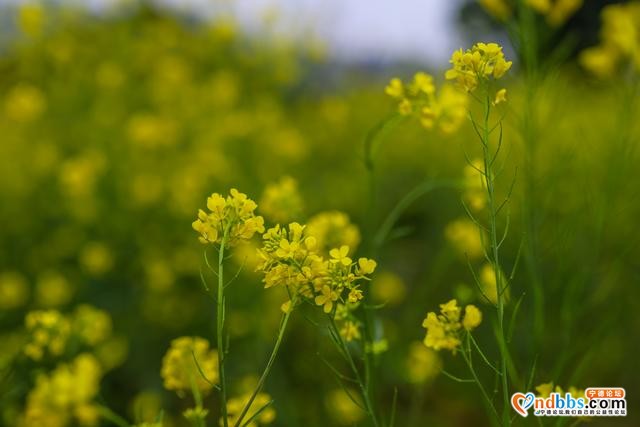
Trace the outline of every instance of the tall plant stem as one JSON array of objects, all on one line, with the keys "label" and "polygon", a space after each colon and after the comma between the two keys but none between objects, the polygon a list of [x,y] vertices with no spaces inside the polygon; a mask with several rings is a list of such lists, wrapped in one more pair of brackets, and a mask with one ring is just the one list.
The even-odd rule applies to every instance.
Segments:
[{"label": "tall plant stem", "polygon": [[370,396],[370,394],[366,386],[349,350],[337,327],[333,318],[330,318],[330,326],[343,354],[347,361],[352,371],[359,386],[363,399],[365,407],[374,427],[380,427]]},{"label": "tall plant stem", "polygon": [[510,417],[510,411],[507,367],[507,359],[508,359],[504,329],[504,286],[500,265],[498,236],[497,229],[497,216],[494,181],[493,164],[498,154],[497,151],[493,157],[490,150],[490,141],[489,120],[491,109],[491,102],[489,94],[487,93],[484,106],[485,107],[482,138],[484,168],[484,175],[486,186],[488,207],[489,211],[491,256],[493,263],[496,284],[497,306],[497,313],[498,343],[500,351],[503,405],[502,424],[507,427],[511,424]]},{"label": "tall plant stem", "polygon": [[223,335],[224,331],[225,306],[224,291],[224,259],[225,247],[228,237],[228,229],[225,229],[220,245],[218,253],[218,280],[217,295],[216,326],[216,334],[219,359],[218,367],[219,371],[221,406],[221,415],[223,427],[228,427],[227,403],[226,384],[225,365],[227,352],[225,348]]},{"label": "tall plant stem", "polygon": [[275,361],[285,333],[291,313],[289,309],[284,315],[281,321],[277,338],[271,354],[266,366],[250,398],[245,405],[236,422],[233,427],[241,427],[243,421],[256,397],[261,391]]}]

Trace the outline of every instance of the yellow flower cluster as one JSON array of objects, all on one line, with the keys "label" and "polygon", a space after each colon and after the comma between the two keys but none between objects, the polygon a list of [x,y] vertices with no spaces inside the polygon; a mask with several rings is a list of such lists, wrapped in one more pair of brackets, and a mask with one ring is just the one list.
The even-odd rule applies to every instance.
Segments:
[{"label": "yellow flower cluster", "polygon": [[89,305],[84,304],[77,307],[72,319],[72,327],[73,333],[79,337],[83,341],[90,346],[94,346],[103,342],[110,337],[112,330],[112,320],[107,312],[98,309]]},{"label": "yellow flower cluster", "polygon": [[564,24],[583,4],[583,0],[526,0],[526,4],[532,9],[545,16],[545,18],[548,24],[553,27],[558,27]]},{"label": "yellow flower cluster", "polygon": [[180,337],[172,341],[170,347],[163,358],[161,372],[165,389],[175,391],[179,394],[192,389],[192,385],[205,394],[218,382],[218,355],[216,350],[210,349],[210,342],[200,337]]},{"label": "yellow flower cluster", "polygon": [[479,4],[491,15],[495,18],[500,21],[506,21],[510,17],[512,13],[512,9],[510,4],[508,0],[479,0]]},{"label": "yellow flower cluster", "polygon": [[453,221],[445,226],[445,236],[452,246],[455,248],[457,252],[473,260],[481,257],[484,253],[483,246],[484,237],[482,232],[470,219],[462,218]]},{"label": "yellow flower cluster", "polygon": [[0,310],[8,310],[21,307],[27,303],[30,291],[29,286],[25,278],[21,274],[14,272],[6,272],[1,274],[0,275]]},{"label": "yellow flower cluster", "polygon": [[288,176],[284,176],[277,182],[269,184],[265,189],[259,203],[261,212],[267,219],[276,223],[286,223],[298,219],[302,213],[303,209],[303,201],[298,189],[297,181]]},{"label": "yellow flower cluster", "polygon": [[349,216],[346,213],[338,211],[324,211],[313,216],[308,220],[306,225],[308,234],[315,237],[317,246],[317,251],[323,255],[327,255],[329,250],[344,245],[348,246],[351,250],[355,250],[359,244],[361,237],[360,232],[357,226],[350,222]]},{"label": "yellow flower cluster", "polygon": [[412,82],[405,84],[398,78],[393,78],[385,89],[386,94],[399,101],[398,109],[401,115],[412,115],[418,118],[423,126],[428,129],[436,127],[443,133],[447,134],[455,132],[463,121],[466,115],[468,101],[467,97],[455,90],[449,85],[444,85],[437,93],[432,76],[423,72],[419,72],[414,75]]},{"label": "yellow flower cluster", "polygon": [[600,36],[600,44],[583,51],[580,56],[580,61],[583,66],[597,76],[603,78],[611,77],[618,69],[626,65],[632,68],[637,72],[640,68],[640,2],[634,1],[633,2],[610,5],[604,8],[602,12],[602,19],[603,23]]},{"label": "yellow flower cluster", "polygon": [[[242,422],[252,419],[249,423],[243,425],[250,427],[256,427],[270,424],[276,419],[276,411],[271,405],[263,409],[272,399],[270,395],[266,393],[257,394],[248,411],[244,417]],[[235,425],[241,413],[251,396],[251,392],[244,395],[228,399],[227,404],[227,412],[229,425]],[[258,413],[261,409],[263,410]]]},{"label": "yellow flower cluster", "polygon": [[41,374],[37,379],[35,386],[28,396],[26,406],[21,425],[25,427],[62,427],[70,425],[92,426],[97,425],[99,418],[99,411],[97,407],[92,401],[98,393],[102,370],[99,363],[95,357],[87,353],[82,353],[69,364],[61,364],[52,372],[48,375]]},{"label": "yellow flower cluster", "polygon": [[453,299],[448,302],[440,305],[440,315],[430,311],[423,322],[423,326],[427,331],[424,343],[427,347],[436,350],[447,349],[455,353],[461,343],[461,336],[462,330],[470,331],[476,328],[482,322],[482,314],[478,308],[472,305],[467,305],[464,311],[464,317],[462,317],[462,310],[457,304],[457,300]]},{"label": "yellow flower cluster", "polygon": [[278,225],[268,230],[263,236],[263,247],[258,251],[263,261],[259,268],[264,274],[263,282],[267,288],[279,285],[285,286],[291,300],[282,307],[285,311],[290,310],[304,298],[313,300],[316,305],[322,306],[325,313],[331,313],[335,305],[357,304],[363,297],[359,282],[368,279],[367,275],[372,274],[376,267],[376,261],[361,257],[356,263],[349,256],[349,247],[345,245],[329,250],[330,255],[327,260],[317,252],[317,240],[315,236],[311,236],[305,226],[292,222],[286,229]]},{"label": "yellow flower cluster", "polygon": [[420,341],[411,343],[406,361],[406,376],[410,383],[415,384],[423,384],[435,378],[442,371],[442,362],[436,351],[426,347]]},{"label": "yellow flower cluster", "polygon": [[55,310],[49,310],[45,311],[33,311],[28,313],[25,319],[25,325],[30,338],[24,348],[25,355],[34,360],[40,360],[47,354],[54,356],[60,356],[64,351],[70,334],[71,328],[70,322],[59,312]]},{"label": "yellow flower cluster", "polygon": [[225,245],[232,246],[242,240],[251,239],[256,232],[260,233],[264,232],[264,221],[262,217],[254,214],[257,204],[242,193],[235,189],[231,189],[230,194],[226,199],[218,193],[212,194],[207,200],[208,213],[203,210],[199,210],[198,217],[192,224],[193,229],[200,233],[199,240],[203,243],[220,243],[224,240]]},{"label": "yellow flower cluster", "polygon": [[[450,61],[452,68],[448,70],[445,75],[446,79],[451,80],[455,80],[459,87],[468,92],[473,92],[479,85],[483,85],[491,79],[499,79],[511,68],[512,62],[505,59],[501,46],[495,43],[477,43],[472,48],[465,51],[461,49],[454,52]],[[502,98],[506,95],[506,91],[500,93]]]}]

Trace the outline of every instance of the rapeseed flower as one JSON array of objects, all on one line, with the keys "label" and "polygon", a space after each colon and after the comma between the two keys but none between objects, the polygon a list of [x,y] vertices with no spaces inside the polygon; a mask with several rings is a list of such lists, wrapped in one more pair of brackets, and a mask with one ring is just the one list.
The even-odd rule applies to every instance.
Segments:
[{"label": "rapeseed flower", "polygon": [[429,312],[423,323],[423,327],[428,329],[423,343],[429,348],[436,350],[446,349],[452,351],[454,354],[461,344],[462,332],[463,326],[466,331],[470,331],[476,328],[481,323],[482,317],[481,313],[474,305],[467,305],[464,312],[464,318],[461,320],[462,310],[458,305],[456,300],[452,299],[446,303],[440,305],[440,313]]},{"label": "rapeseed flower", "polygon": [[301,195],[299,194],[297,182],[289,176],[284,176],[279,181],[267,185],[263,193],[259,203],[261,212],[267,219],[276,223],[286,223],[297,219],[301,216],[303,209],[303,201]]},{"label": "rapeseed flower", "polygon": [[200,337],[188,337],[184,336],[173,340],[162,361],[161,375],[164,381],[164,389],[176,391],[179,395],[196,387],[201,393],[207,393],[218,381],[218,355],[217,351],[209,348],[209,341]]},{"label": "rapeseed flower", "polygon": [[432,76],[423,72],[419,72],[414,75],[413,81],[406,85],[399,78],[393,78],[385,90],[387,94],[398,101],[398,110],[400,114],[407,116],[412,115],[419,119],[422,125],[427,129],[438,128],[442,133],[447,134],[453,133],[460,125],[466,116],[468,100],[466,96],[455,90],[449,85],[443,85],[440,91],[436,91]]},{"label": "rapeseed flower", "polygon": [[457,85],[466,92],[472,92],[476,90],[478,86],[483,85],[489,81],[500,79],[512,67],[512,62],[505,59],[501,46],[495,43],[476,43],[472,48],[465,51],[461,49],[454,52],[450,61],[452,68],[447,71],[445,75],[446,79],[451,80],[455,80]]},{"label": "rapeseed flower", "polygon": [[264,232],[264,221],[262,217],[254,214],[257,204],[246,196],[235,189],[231,189],[230,194],[226,199],[218,193],[212,194],[207,200],[208,213],[203,210],[199,210],[198,217],[192,224],[193,229],[200,233],[199,241],[205,244],[214,244],[223,242],[227,245],[233,246],[242,240],[251,239],[256,232],[260,233]]},{"label": "rapeseed flower", "polygon": [[24,348],[25,355],[30,358],[37,361],[42,359],[45,355],[58,356],[62,355],[65,350],[71,331],[71,326],[69,320],[63,316],[60,312],[53,310],[45,311],[32,311],[27,314],[25,320],[25,324],[29,338],[27,343]]},{"label": "rapeseed flower", "polygon": [[[269,404],[272,400],[271,396],[266,393],[258,393],[252,403],[243,419],[243,423],[251,419],[249,423],[243,425],[250,427],[257,427],[270,424],[276,419],[276,410]],[[247,404],[252,394],[250,393],[244,395],[228,399],[227,404],[227,412],[229,425],[235,425],[246,404]]]}]

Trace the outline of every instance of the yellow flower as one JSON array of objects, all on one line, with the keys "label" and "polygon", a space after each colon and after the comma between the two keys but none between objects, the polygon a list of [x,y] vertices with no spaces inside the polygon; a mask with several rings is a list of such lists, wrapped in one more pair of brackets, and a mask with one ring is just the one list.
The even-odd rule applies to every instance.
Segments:
[{"label": "yellow flower", "polygon": [[507,101],[506,96],[507,91],[504,87],[503,89],[498,90],[493,101],[493,105],[496,105]]},{"label": "yellow flower", "polygon": [[253,215],[258,205],[243,193],[239,192],[235,189],[231,189],[230,194],[226,199],[216,192],[207,199],[207,206],[209,213],[199,210],[197,219],[191,225],[200,235],[199,240],[203,243],[220,243],[226,237],[225,244],[232,246],[243,240],[250,240],[256,232],[260,233],[264,232],[264,221],[262,217]]},{"label": "yellow flower", "polygon": [[[451,133],[458,129],[466,114],[468,101],[466,95],[455,90],[449,85],[443,85],[439,92],[436,91],[432,76],[423,72],[419,72],[414,75],[413,81],[405,88],[401,97],[393,96],[399,100],[398,109],[401,115],[415,115],[426,129],[438,128],[444,134]],[[400,79],[392,79],[401,85]]]},{"label": "yellow flower", "polygon": [[471,305],[466,306],[463,320],[460,323],[461,310],[454,298],[446,303],[440,305],[440,315],[433,312],[429,312],[423,322],[423,327],[428,329],[423,343],[429,348],[436,350],[446,349],[455,353],[461,343],[462,328],[468,331],[478,326],[481,322],[482,318],[482,314],[475,306]]},{"label": "yellow flower", "polygon": [[[265,393],[258,393],[249,408],[243,419],[243,423],[252,420],[247,424],[242,424],[248,427],[256,427],[270,424],[276,419],[276,410],[268,403],[272,401],[271,395]],[[227,412],[229,419],[229,424],[235,426],[243,409],[251,397],[251,393],[240,396],[228,399],[227,404]]]},{"label": "yellow flower", "polygon": [[502,47],[495,43],[476,43],[472,48],[465,51],[461,49],[453,53],[450,62],[453,67],[446,72],[445,77],[449,80],[455,80],[458,86],[468,92],[472,92],[477,88],[479,84],[487,81],[490,79],[500,79],[512,66],[512,61],[506,61],[502,51]]},{"label": "yellow flower", "polygon": [[600,78],[610,77],[620,69],[632,69],[636,74],[640,68],[640,40],[638,36],[640,32],[640,3],[635,2],[608,5],[602,9],[601,17],[603,23],[600,34],[600,43],[596,46],[587,49],[580,54],[580,61],[583,66]]},{"label": "yellow flower", "polygon": [[331,289],[328,285],[324,285],[321,290],[321,294],[315,297],[315,303],[319,306],[323,306],[324,313],[330,313],[333,307],[333,303],[337,300],[339,296],[338,293]]},{"label": "yellow flower", "polygon": [[476,306],[472,305],[467,305],[465,308],[465,314],[463,320],[463,326],[467,331],[471,331],[471,330],[476,328],[481,323],[482,319],[482,314],[480,310]]},{"label": "yellow flower", "polygon": [[214,384],[218,383],[218,356],[217,351],[209,349],[209,341],[200,337],[180,337],[172,341],[170,347],[163,358],[161,372],[165,389],[175,391],[180,394],[191,389],[193,383],[203,393],[210,391]]},{"label": "yellow flower", "polygon": [[37,377],[35,387],[28,393],[24,417],[24,426],[60,426],[73,425],[90,426],[98,424],[99,412],[97,406],[92,402],[98,393],[102,370],[99,363],[95,357],[86,353],[78,355],[70,364],[59,364],[49,375],[41,374]]},{"label": "yellow flower", "polygon": [[59,312],[52,309],[47,311],[33,311],[28,313],[25,318],[25,325],[30,338],[24,348],[25,355],[34,360],[41,360],[47,354],[54,356],[59,356],[63,354],[70,334],[70,322]]},{"label": "yellow flower", "polygon": [[375,261],[371,259],[363,258],[359,258],[358,261],[359,270],[361,274],[370,274],[374,272],[377,265],[376,261]]},{"label": "yellow flower", "polygon": [[29,286],[25,278],[18,273],[12,272],[6,272],[1,274],[0,275],[0,310],[7,310],[21,307],[29,300]]},{"label": "yellow flower", "polygon": [[482,231],[469,219],[464,218],[462,219],[455,220],[445,226],[445,236],[458,253],[461,254],[470,259],[477,259],[483,255],[483,238]]},{"label": "yellow flower", "polygon": [[338,248],[331,249],[329,253],[332,259],[331,262],[341,263],[346,266],[351,265],[352,261],[348,256],[349,252],[349,248],[346,244]]},{"label": "yellow flower", "polygon": [[[497,304],[497,296],[498,298],[495,270],[491,264],[485,263],[480,270],[479,278],[481,290],[482,290],[481,299],[484,303],[488,299],[491,304]],[[508,287],[503,292],[502,298],[506,304],[510,298],[510,292]],[[502,272],[500,272],[501,286],[504,288],[507,284],[506,278]]]},{"label": "yellow flower", "polygon": [[407,379],[414,384],[423,384],[435,378],[442,371],[442,362],[436,351],[426,347],[422,342],[414,342],[410,344],[408,356],[405,363]]},{"label": "yellow flower", "polygon": [[354,340],[360,339],[361,336],[359,326],[357,323],[350,321],[346,321],[340,331],[341,336],[343,337],[345,341],[350,342]]},{"label": "yellow flower", "polygon": [[367,414],[362,410],[363,404],[359,399],[359,392],[343,388],[338,388],[329,392],[325,399],[325,405],[329,414],[336,424],[347,426],[353,426],[358,424]]},{"label": "yellow flower", "polygon": [[351,223],[348,215],[339,211],[326,211],[317,214],[310,218],[307,224],[307,236],[313,236],[316,240],[317,246],[316,250],[321,254],[326,254],[328,250],[339,247],[343,245],[349,246],[350,250],[355,250],[360,242],[360,232],[356,225]]},{"label": "yellow flower", "polygon": [[289,222],[296,219],[302,214],[303,206],[303,202],[298,190],[297,182],[292,177],[284,176],[277,182],[267,185],[263,193],[259,203],[261,213],[268,219],[276,223]]},{"label": "yellow flower", "polygon": [[112,322],[111,318],[107,312],[98,309],[89,305],[84,304],[78,306],[75,311],[72,321],[72,328],[75,334],[80,337],[83,341],[89,345],[94,346],[104,341],[110,337],[112,329]]},{"label": "yellow flower", "polygon": [[507,0],[479,0],[480,5],[491,15],[498,20],[502,21],[506,21],[510,17],[512,12],[511,7]]},{"label": "yellow flower", "polygon": [[402,82],[399,78],[392,78],[388,84],[385,89],[385,93],[391,97],[399,99],[403,97],[404,93],[404,86]]},{"label": "yellow flower", "polygon": [[400,276],[390,271],[384,271],[377,273],[371,284],[371,293],[374,301],[391,306],[395,306],[401,303],[405,299],[407,292],[407,286]]}]

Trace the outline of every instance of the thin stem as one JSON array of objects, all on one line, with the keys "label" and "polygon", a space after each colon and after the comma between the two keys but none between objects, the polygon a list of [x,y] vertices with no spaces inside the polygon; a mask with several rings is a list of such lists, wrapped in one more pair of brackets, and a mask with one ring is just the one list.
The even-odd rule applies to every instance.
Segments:
[{"label": "thin stem", "polygon": [[363,381],[360,373],[356,366],[352,356],[335,323],[335,321],[330,315],[330,326],[334,333],[341,348],[340,350],[343,352],[352,371],[355,376],[363,397],[365,408],[372,421],[374,427],[379,427],[379,423],[372,404],[369,393],[365,384]]},{"label": "thin stem", "polygon": [[487,92],[484,105],[483,144],[482,142],[484,166],[485,171],[484,176],[486,187],[488,202],[490,228],[489,229],[491,250],[491,255],[493,263],[496,286],[497,301],[498,335],[498,341],[500,352],[503,404],[502,425],[507,426],[511,425],[510,416],[510,411],[507,366],[507,359],[504,330],[504,300],[501,267],[500,267],[496,204],[495,197],[494,176],[491,161],[489,127],[489,120],[491,109],[491,102],[489,94]]},{"label": "thin stem", "polygon": [[245,405],[236,422],[233,427],[238,427],[242,425],[242,421],[247,414],[253,402],[262,389],[267,378],[275,361],[285,333],[291,313],[289,309],[284,315],[280,324],[278,335],[269,359],[265,368],[251,396]]},{"label": "thin stem", "polygon": [[224,256],[225,246],[228,236],[228,227],[224,232],[220,245],[218,255],[218,276],[217,299],[216,324],[217,343],[219,358],[219,374],[220,384],[221,406],[221,415],[223,427],[228,427],[227,402],[225,369],[226,353],[223,334],[224,330],[225,305],[224,294]]}]

